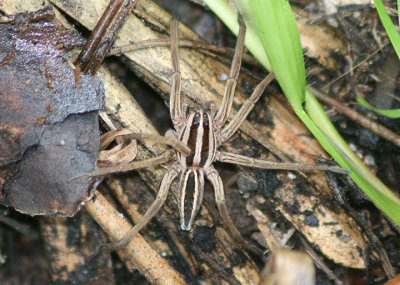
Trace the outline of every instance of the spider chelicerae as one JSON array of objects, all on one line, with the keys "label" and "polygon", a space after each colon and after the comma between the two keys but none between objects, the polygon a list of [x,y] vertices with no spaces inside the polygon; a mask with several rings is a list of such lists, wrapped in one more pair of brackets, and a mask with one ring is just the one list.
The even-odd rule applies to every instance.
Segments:
[{"label": "spider chelicerae", "polygon": [[299,170],[314,170],[333,171],[339,173],[347,173],[347,171],[335,166],[330,166],[307,164],[273,162],[221,151],[217,149],[235,134],[264,91],[267,86],[274,78],[273,74],[269,74],[265,79],[261,81],[233,118],[227,123],[228,117],[230,113],[240,68],[245,36],[245,26],[241,25],[229,76],[221,106],[218,110],[192,110],[188,111],[180,92],[181,78],[178,51],[177,21],[173,19],[171,23],[171,55],[173,70],[171,78],[170,105],[170,113],[174,128],[166,133],[165,137],[161,138],[156,136],[143,134],[135,134],[129,131],[124,133],[137,138],[154,140],[169,144],[174,147],[156,157],[142,161],[135,161],[130,163],[104,168],[99,168],[84,176],[100,176],[163,164],[172,161],[161,181],[157,195],[153,203],[141,218],[125,237],[111,247],[124,247],[149,221],[160,209],[166,200],[172,182],[179,176],[179,184],[178,205],[181,229],[189,232],[202,203],[205,180],[207,178],[215,190],[215,199],[221,218],[236,240],[242,242],[243,238],[231,219],[226,204],[223,183],[217,171],[212,164],[216,161],[230,163],[250,167],[266,169]]}]

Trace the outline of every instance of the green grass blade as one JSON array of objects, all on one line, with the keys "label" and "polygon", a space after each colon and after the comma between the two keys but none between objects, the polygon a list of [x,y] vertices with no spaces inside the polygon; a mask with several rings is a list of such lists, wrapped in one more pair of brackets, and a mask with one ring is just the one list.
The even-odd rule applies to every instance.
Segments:
[{"label": "green grass blade", "polygon": [[357,97],[357,103],[359,104],[365,108],[373,111],[387,117],[395,119],[398,118],[400,118],[400,109],[393,109],[389,110],[385,109],[380,109],[373,106],[369,104],[366,100],[361,97]]},{"label": "green grass blade", "polygon": [[394,49],[395,49],[397,55],[400,60],[400,37],[387,12],[386,11],[384,6],[381,0],[373,0],[382,23],[386,31]]},{"label": "green grass blade", "polygon": [[255,21],[254,21],[268,58],[270,61],[274,74],[290,103],[295,110],[301,110],[306,88],[304,61],[298,30],[291,8],[288,1],[266,0],[249,1],[250,8]]},{"label": "green grass blade", "polygon": [[[205,0],[206,5],[217,15],[220,19],[231,31],[231,32],[237,36],[239,31],[238,15],[237,12],[232,9],[225,0]],[[256,30],[250,27],[246,30],[245,44],[246,46],[252,54],[267,70],[271,70],[271,66],[263,48],[262,44]]]}]

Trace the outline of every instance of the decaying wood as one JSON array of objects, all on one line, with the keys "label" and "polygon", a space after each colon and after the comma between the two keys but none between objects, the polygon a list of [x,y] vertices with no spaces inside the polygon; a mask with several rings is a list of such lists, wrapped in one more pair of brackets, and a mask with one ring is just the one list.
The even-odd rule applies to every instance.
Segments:
[{"label": "decaying wood", "polygon": [[72,280],[79,280],[83,282],[90,280],[100,279],[109,284],[114,284],[113,270],[110,256],[106,254],[102,254],[95,261],[87,262],[87,258],[96,247],[100,240],[106,243],[106,237],[104,233],[93,221],[87,213],[81,212],[73,218],[73,223],[66,218],[56,217],[48,217],[41,219],[41,232],[44,239],[49,261],[49,267],[52,280],[56,283],[69,282]]}]

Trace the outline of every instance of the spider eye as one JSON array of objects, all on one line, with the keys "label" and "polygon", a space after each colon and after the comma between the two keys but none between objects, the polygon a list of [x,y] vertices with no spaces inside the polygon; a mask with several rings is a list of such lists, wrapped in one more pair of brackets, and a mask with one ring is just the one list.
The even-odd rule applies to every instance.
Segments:
[{"label": "spider eye", "polygon": [[201,117],[200,113],[197,112],[194,116],[193,121],[193,125],[199,125],[201,118]]},{"label": "spider eye", "polygon": [[206,112],[205,114],[204,112],[203,117],[203,126],[208,126],[209,124],[209,117]]}]

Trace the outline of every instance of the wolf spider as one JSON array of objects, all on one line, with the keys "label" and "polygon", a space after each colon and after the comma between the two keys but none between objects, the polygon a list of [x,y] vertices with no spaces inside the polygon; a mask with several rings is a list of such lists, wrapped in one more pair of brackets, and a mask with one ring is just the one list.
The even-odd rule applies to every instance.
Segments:
[{"label": "wolf spider", "polygon": [[[216,161],[263,169],[304,170],[321,170],[342,173],[348,173],[339,167],[307,164],[289,163],[279,163],[257,159],[241,155],[219,151],[219,146],[231,138],[239,128],[260,97],[267,86],[274,78],[273,74],[269,74],[257,87],[230,122],[225,125],[232,106],[235,89],[240,69],[245,33],[245,26],[241,25],[229,76],[221,106],[217,112],[200,110],[191,111],[187,112],[187,106],[183,101],[180,90],[181,78],[178,55],[177,24],[176,20],[171,20],[171,55],[173,70],[171,78],[170,105],[170,113],[174,129],[167,132],[163,143],[170,144],[173,148],[156,157],[143,161],[137,161],[126,164],[105,168],[96,169],[86,176],[99,176],[157,165],[174,160],[163,177],[155,200],[147,211],[125,237],[110,247],[116,248],[126,246],[129,242],[149,221],[160,209],[166,200],[169,189],[175,178],[180,175],[178,203],[181,230],[189,231],[202,203],[204,190],[205,176],[211,183],[215,192],[215,200],[222,219],[237,241],[242,242],[243,238],[231,219],[225,201],[225,196],[222,180],[212,163]],[[144,139],[153,139],[161,142],[160,137],[140,134],[132,135]]]}]

